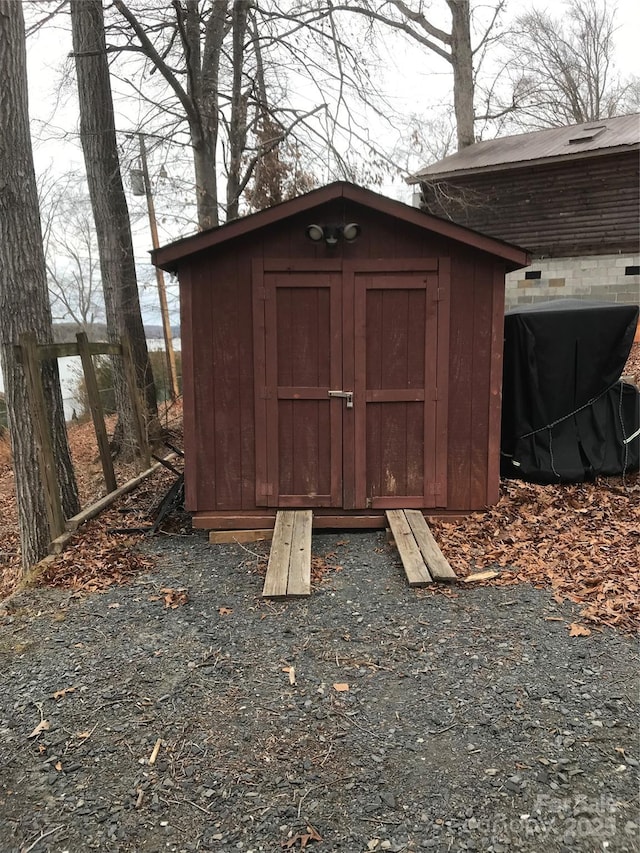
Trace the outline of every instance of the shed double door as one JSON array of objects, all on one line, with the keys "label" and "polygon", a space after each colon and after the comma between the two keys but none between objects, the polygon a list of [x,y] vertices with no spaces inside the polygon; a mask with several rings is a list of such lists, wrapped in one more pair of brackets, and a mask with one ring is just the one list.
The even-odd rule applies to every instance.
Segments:
[{"label": "shed double door", "polygon": [[350,509],[446,506],[446,376],[448,356],[448,260],[346,261],[337,260],[263,261],[254,264],[254,355],[256,422],[256,505],[280,507],[332,507]]}]

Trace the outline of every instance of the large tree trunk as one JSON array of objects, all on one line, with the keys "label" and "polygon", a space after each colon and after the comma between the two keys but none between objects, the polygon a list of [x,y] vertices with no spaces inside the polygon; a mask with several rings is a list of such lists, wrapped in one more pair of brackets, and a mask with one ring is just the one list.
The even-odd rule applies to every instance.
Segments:
[{"label": "large tree trunk", "polygon": [[247,30],[247,18],[249,7],[247,0],[236,0],[233,7],[232,20],[232,61],[233,73],[229,138],[229,160],[227,184],[227,200],[226,221],[238,218],[241,189],[242,157],[245,151],[247,136],[247,104],[242,90],[243,78],[245,41]]},{"label": "large tree trunk", "polygon": [[[78,86],[80,114],[80,132],[97,235],[109,333],[112,339],[129,337],[141,399],[145,400],[149,424],[152,430],[157,428],[157,406],[155,385],[149,360],[139,300],[128,209],[123,187],[118,156],[113,107],[105,40],[102,0],[74,0],[70,3],[75,62]],[[115,361],[114,367],[116,400],[125,448],[135,446],[132,412],[121,362]]]},{"label": "large tree trunk", "polygon": [[447,0],[452,16],[451,43],[451,60],[454,82],[454,110],[456,122],[458,150],[475,143],[474,128],[474,94],[473,57],[471,45],[470,24],[470,11],[469,0]]},{"label": "large tree trunk", "polygon": [[204,42],[201,48],[200,22],[197,2],[190,0],[187,4],[188,25],[186,29],[188,42],[185,46],[185,57],[188,84],[187,91],[193,103],[195,120],[190,120],[191,141],[193,150],[198,212],[198,222],[201,230],[219,225],[217,173],[219,124],[219,80],[221,56],[227,25],[228,0],[219,0],[211,5],[205,27]]},{"label": "large tree trunk", "polygon": [[[35,175],[29,130],[25,38],[22,5],[11,0],[0,0],[0,132],[0,313],[0,355],[5,384],[7,410],[12,446],[23,567],[27,568],[46,555],[50,539],[44,493],[39,470],[36,444],[24,373],[14,347],[21,333],[34,332],[39,343],[52,342],[52,320],[48,296]],[[79,510],[77,489],[67,441],[57,362],[43,365],[42,377],[57,463],[57,473],[64,513],[68,518]]]},{"label": "large tree trunk", "polygon": [[190,126],[193,153],[198,219],[198,226],[203,230],[217,226],[219,222],[217,199],[217,176],[215,170],[212,166],[216,161],[217,134],[211,134],[210,130],[200,124]]}]

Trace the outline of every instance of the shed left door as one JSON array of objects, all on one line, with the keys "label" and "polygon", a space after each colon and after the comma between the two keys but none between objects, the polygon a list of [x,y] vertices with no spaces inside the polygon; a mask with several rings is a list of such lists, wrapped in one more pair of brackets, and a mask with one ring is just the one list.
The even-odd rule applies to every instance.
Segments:
[{"label": "shed left door", "polygon": [[258,506],[301,507],[338,507],[342,505],[342,401],[329,396],[330,389],[340,389],[342,380],[342,280],[340,267],[333,262],[323,264],[314,261],[314,270],[297,269],[292,261],[284,265],[258,261],[253,271],[254,351],[256,374],[256,502]]}]

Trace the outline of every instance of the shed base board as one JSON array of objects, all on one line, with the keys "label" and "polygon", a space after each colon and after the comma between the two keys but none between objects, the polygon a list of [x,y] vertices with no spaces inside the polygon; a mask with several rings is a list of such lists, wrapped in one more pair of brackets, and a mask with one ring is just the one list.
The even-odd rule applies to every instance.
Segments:
[{"label": "shed base board", "polygon": [[[193,528],[209,530],[249,530],[273,528],[277,510],[233,512],[198,512],[193,514],[192,522]],[[384,529],[388,526],[385,511],[372,513],[355,511],[338,513],[334,510],[314,508],[313,515],[313,529]],[[467,512],[440,510],[425,510],[423,514],[428,518],[445,518],[451,521],[461,520],[470,516],[474,512]]]}]

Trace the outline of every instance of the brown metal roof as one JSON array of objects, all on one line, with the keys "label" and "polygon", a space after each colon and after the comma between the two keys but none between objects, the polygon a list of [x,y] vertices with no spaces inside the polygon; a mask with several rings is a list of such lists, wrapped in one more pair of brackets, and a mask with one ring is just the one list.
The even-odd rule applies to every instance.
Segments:
[{"label": "brown metal roof", "polygon": [[424,168],[409,178],[409,183],[418,183],[422,180],[455,176],[529,166],[533,163],[592,157],[620,151],[640,149],[640,113],[581,124],[503,137],[477,143]]},{"label": "brown metal roof", "polygon": [[525,249],[500,240],[483,235],[478,232],[347,182],[335,182],[288,201],[206,231],[181,239],[151,252],[152,263],[165,270],[175,272],[183,259],[282,220],[339,198],[350,200],[429,231],[478,249],[506,260],[508,270],[514,270],[529,264],[529,257]]}]

